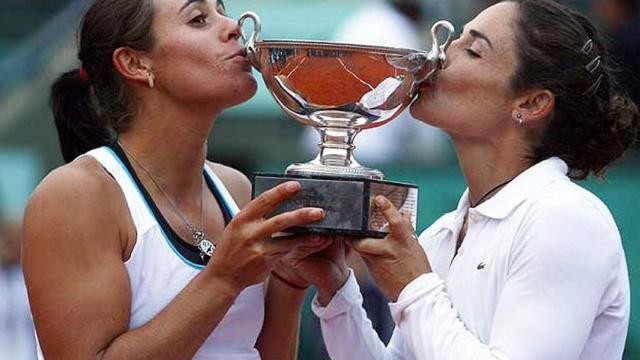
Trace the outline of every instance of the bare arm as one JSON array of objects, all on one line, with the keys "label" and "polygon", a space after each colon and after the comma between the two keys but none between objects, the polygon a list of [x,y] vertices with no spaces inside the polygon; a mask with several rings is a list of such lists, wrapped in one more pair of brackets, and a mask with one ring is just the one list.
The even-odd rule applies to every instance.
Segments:
[{"label": "bare arm", "polygon": [[263,360],[293,360],[297,358],[297,352],[299,340],[299,335],[301,315],[301,309],[304,299],[306,291],[294,288],[284,283],[280,280],[274,277],[269,278],[265,302],[266,309],[265,314],[265,319],[262,331],[257,341],[256,347],[259,351]]},{"label": "bare arm", "polygon": [[243,288],[264,280],[274,262],[293,247],[293,242],[272,242],[267,235],[290,226],[315,220],[308,209],[271,221],[261,219],[279,202],[296,192],[281,187],[247,207],[226,229],[214,258],[164,310],[143,327],[128,331],[131,295],[127,272],[123,264],[124,245],[131,234],[127,226],[128,212],[116,184],[100,169],[90,168],[84,159],[53,173],[37,190],[31,200],[25,215],[24,268],[35,323],[44,355],[49,359],[107,359],[124,358],[147,359],[172,359],[192,357],[204,341],[216,327]]},{"label": "bare arm", "polygon": [[[265,318],[261,332],[256,344],[258,350],[263,360],[277,360],[296,359],[299,338],[300,312],[304,300],[305,292],[291,287],[276,278],[272,277],[265,283],[266,292],[265,297]],[[231,168],[218,164],[210,163],[212,168],[225,184],[241,209],[251,200],[251,183],[243,174]]]}]

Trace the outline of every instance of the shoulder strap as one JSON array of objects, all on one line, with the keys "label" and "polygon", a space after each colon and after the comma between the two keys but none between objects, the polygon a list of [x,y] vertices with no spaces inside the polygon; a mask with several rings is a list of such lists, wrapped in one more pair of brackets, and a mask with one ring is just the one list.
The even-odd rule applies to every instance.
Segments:
[{"label": "shoulder strap", "polygon": [[215,188],[219,195],[222,203],[221,205],[225,207],[231,215],[234,218],[240,210],[237,204],[231,195],[226,187],[216,174],[213,171],[209,165],[205,163],[205,173],[214,184]]},{"label": "shoulder strap", "polygon": [[84,155],[94,157],[116,181],[119,185],[125,197],[133,221],[138,232],[142,233],[157,223],[143,196],[128,170],[115,153],[108,147],[104,146],[90,151]]}]

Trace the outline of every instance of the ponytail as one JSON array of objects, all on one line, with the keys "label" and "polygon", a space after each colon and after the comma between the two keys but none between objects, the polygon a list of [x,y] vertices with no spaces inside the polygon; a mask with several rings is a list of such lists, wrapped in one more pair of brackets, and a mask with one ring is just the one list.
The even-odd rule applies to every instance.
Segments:
[{"label": "ponytail", "polygon": [[154,38],[152,28],[154,16],[153,0],[95,0],[84,15],[78,35],[78,60],[83,64],[82,71],[75,70],[62,74],[51,87],[50,103],[59,137],[60,148],[65,161],[69,162],[88,151],[111,142],[115,134],[126,132],[137,109],[134,97],[126,86],[125,81],[113,65],[112,55],[120,46],[140,51],[149,51],[154,46]]},{"label": "ponytail", "polygon": [[71,162],[78,156],[90,150],[106,144],[110,141],[110,132],[101,122],[94,108],[94,103],[92,99],[90,84],[81,78],[79,69],[62,74],[54,83],[51,89],[50,104],[58,133],[61,152],[66,163]]}]

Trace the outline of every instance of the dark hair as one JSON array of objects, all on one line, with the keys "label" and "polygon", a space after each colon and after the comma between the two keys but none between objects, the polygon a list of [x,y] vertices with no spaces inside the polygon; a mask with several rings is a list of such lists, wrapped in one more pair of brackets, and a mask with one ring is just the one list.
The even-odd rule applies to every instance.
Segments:
[{"label": "dark hair", "polygon": [[414,23],[418,24],[424,20],[425,16],[425,11],[421,0],[388,0],[388,3],[398,11],[409,19]]},{"label": "dark hair", "polygon": [[[586,17],[550,0],[511,0],[519,7],[516,23],[515,45],[518,64],[511,82],[513,90],[517,92],[533,88],[547,89],[555,95],[555,107],[543,130],[533,143],[531,160],[536,163],[553,156],[561,157],[571,169],[571,178],[584,179],[591,173],[601,177],[610,164],[621,156],[637,139],[640,120],[637,105],[619,89],[614,78],[613,66],[604,44],[597,30]],[[601,60],[597,66],[599,55]]]},{"label": "dark hair", "polygon": [[135,111],[134,100],[123,79],[114,66],[112,60],[113,52],[121,46],[143,51],[151,49],[154,43],[152,27],[154,13],[152,0],[97,0],[89,9],[84,16],[78,36],[79,51],[78,55],[84,74],[78,69],[62,74],[51,87],[50,103],[59,137],[60,146],[64,160],[68,163],[85,152],[108,143],[111,139],[111,131],[122,132],[126,130]]}]

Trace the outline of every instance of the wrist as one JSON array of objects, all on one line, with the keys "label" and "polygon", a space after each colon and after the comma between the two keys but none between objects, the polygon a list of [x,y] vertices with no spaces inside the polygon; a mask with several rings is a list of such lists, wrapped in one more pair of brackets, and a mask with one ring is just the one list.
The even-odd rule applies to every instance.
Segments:
[{"label": "wrist", "polygon": [[273,270],[272,272],[271,270],[271,279],[272,279],[279,282],[280,283],[285,285],[293,290],[300,291],[306,291],[309,287],[309,285],[305,284],[300,284],[292,280],[287,279],[284,275],[280,275],[277,271]]},{"label": "wrist", "polygon": [[405,289],[418,278],[429,272],[416,272],[407,276],[399,283],[394,291],[390,294],[388,294],[389,296],[389,300],[392,302],[397,302],[400,295],[403,291]]},{"label": "wrist", "polygon": [[333,281],[326,286],[318,287],[318,291],[317,298],[319,303],[322,307],[326,307],[330,302],[337,292],[345,285],[348,280],[350,275],[350,270],[346,269],[338,276],[334,277]]},{"label": "wrist", "polygon": [[223,294],[235,298],[239,295],[246,286],[243,285],[232,276],[228,276],[222,273],[213,271],[206,271],[206,269],[202,273],[208,284],[215,286],[217,294]]},{"label": "wrist", "polygon": [[267,290],[267,294],[278,294],[279,303],[292,311],[301,307],[307,294],[307,289],[301,289],[291,285],[295,285],[284,281],[271,274],[269,278]]},{"label": "wrist", "polygon": [[275,280],[281,284],[286,285],[290,290],[300,292],[306,292],[309,287],[309,285],[305,284],[300,284],[292,280],[286,278],[284,275],[278,274],[278,272],[274,270],[275,271],[271,271],[271,279]]}]

